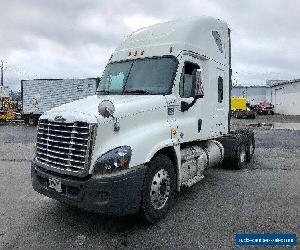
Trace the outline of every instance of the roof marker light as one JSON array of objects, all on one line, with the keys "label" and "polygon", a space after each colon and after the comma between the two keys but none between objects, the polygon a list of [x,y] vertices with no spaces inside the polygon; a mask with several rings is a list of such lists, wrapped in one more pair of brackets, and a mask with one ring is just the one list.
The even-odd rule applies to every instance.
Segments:
[{"label": "roof marker light", "polygon": [[144,54],[144,50],[142,50],[141,53],[142,56]]},{"label": "roof marker light", "polygon": [[170,53],[174,52],[173,51],[173,47],[170,47],[169,50]]},{"label": "roof marker light", "polygon": [[131,56],[131,51],[129,51],[128,56]]},{"label": "roof marker light", "polygon": [[135,51],[134,54],[134,56],[137,56],[137,51]]}]

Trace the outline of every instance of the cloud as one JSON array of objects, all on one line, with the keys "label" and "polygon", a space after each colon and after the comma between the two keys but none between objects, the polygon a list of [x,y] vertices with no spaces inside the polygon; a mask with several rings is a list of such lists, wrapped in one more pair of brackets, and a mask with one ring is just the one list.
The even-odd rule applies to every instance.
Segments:
[{"label": "cloud", "polygon": [[236,0],[192,0],[180,1],[160,0],[144,1],[122,0],[101,1],[93,0],[26,0],[0,1],[0,8],[2,12],[0,19],[0,58],[6,59],[8,68],[5,73],[5,81],[15,89],[19,87],[19,80],[23,78],[32,78],[36,76],[43,78],[95,77],[100,75],[111,53],[118,44],[126,35],[139,28],[159,22],[183,17],[199,15],[209,15],[228,21],[232,31],[232,46],[233,68],[241,83],[248,84],[263,84],[266,78],[282,78],[286,79],[300,77],[300,70],[298,66],[300,62],[298,55],[300,51],[300,35],[298,26],[300,19],[298,12],[300,8],[300,2],[295,0],[285,1],[275,0],[271,1],[265,0],[240,1]]}]

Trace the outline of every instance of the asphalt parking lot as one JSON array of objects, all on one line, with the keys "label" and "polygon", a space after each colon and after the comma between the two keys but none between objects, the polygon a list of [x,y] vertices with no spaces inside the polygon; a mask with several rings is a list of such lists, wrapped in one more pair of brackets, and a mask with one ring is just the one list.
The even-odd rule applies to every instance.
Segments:
[{"label": "asphalt parking lot", "polygon": [[120,248],[176,248],[231,249],[236,247],[233,240],[235,233],[297,233],[299,243],[300,201],[300,130],[278,129],[264,124],[285,123],[300,123],[299,117],[270,116],[272,117],[259,117],[254,120],[233,120],[232,124],[236,127],[244,127],[251,123],[261,123],[261,126],[253,126],[256,139],[256,151],[252,162],[248,164],[245,169],[237,171],[218,168],[209,169],[204,180],[190,188],[184,190],[177,196],[175,205],[167,217],[156,225],[148,226],[139,221],[136,216],[130,216],[119,218],[111,218],[83,211],[67,206],[36,193],[32,190],[30,177],[30,161],[33,157],[36,128],[25,126],[0,126],[0,249],[11,249],[18,248],[22,249],[77,248],[103,249]]}]

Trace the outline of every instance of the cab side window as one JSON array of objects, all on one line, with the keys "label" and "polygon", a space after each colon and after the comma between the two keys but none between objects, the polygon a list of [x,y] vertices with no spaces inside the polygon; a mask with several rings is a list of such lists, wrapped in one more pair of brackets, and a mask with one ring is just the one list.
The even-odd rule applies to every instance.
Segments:
[{"label": "cab side window", "polygon": [[182,73],[179,88],[179,93],[181,97],[186,98],[191,97],[192,95],[192,87],[193,89],[192,82],[192,76],[193,70],[198,69],[200,69],[200,67],[196,64],[188,62],[185,62]]},{"label": "cab side window", "polygon": [[222,103],[223,99],[223,79],[222,77],[218,77],[218,102],[221,103]]}]

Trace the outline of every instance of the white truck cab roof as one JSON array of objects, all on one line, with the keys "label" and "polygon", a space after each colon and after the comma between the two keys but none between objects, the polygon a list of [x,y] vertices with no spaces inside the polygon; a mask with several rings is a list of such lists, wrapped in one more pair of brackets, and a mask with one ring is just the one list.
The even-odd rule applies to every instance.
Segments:
[{"label": "white truck cab roof", "polygon": [[[111,61],[118,61],[139,58],[166,55],[172,55],[177,56],[182,51],[190,51],[198,54],[207,59],[212,59],[220,63],[225,65],[228,59],[228,48],[229,44],[228,25],[221,20],[206,16],[202,16],[200,17],[191,17],[157,24],[137,30],[130,35],[116,48]],[[215,46],[210,45],[215,44]]]}]

